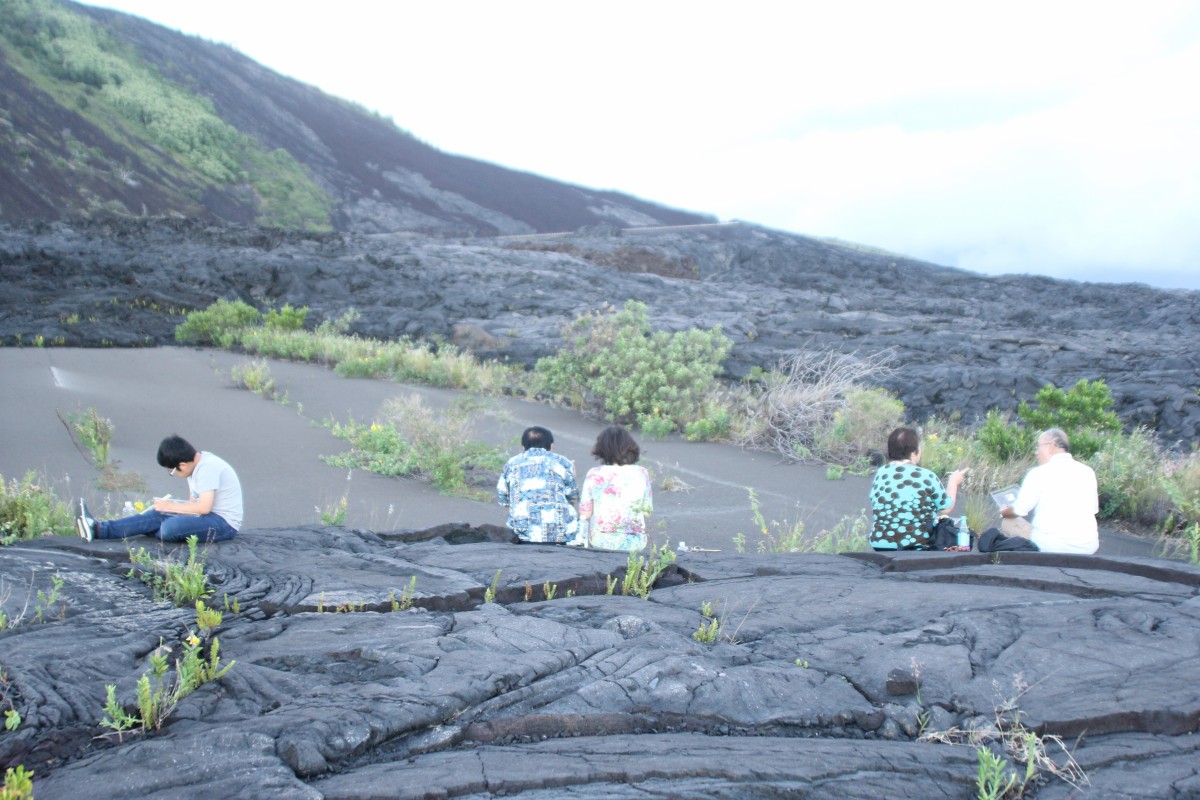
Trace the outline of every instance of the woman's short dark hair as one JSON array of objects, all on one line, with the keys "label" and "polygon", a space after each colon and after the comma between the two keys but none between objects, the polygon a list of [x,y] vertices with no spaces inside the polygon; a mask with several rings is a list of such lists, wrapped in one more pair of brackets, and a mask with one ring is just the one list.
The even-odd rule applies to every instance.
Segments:
[{"label": "woman's short dark hair", "polygon": [[623,426],[615,425],[605,428],[599,435],[591,453],[605,465],[625,465],[637,463],[640,457],[640,449],[631,435]]},{"label": "woman's short dark hair", "polygon": [[889,460],[895,461],[908,459],[920,449],[920,438],[916,431],[911,428],[903,427],[895,429],[889,436],[887,447]]},{"label": "woman's short dark hair", "polygon": [[163,439],[158,449],[157,460],[160,466],[169,469],[174,469],[182,463],[187,463],[193,461],[197,452],[193,446],[181,437],[176,434]]}]

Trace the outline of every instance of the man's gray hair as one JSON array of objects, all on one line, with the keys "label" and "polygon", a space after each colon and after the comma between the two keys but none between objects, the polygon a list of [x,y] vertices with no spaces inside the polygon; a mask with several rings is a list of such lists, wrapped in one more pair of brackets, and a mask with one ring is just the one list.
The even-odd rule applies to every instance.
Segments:
[{"label": "man's gray hair", "polygon": [[1039,440],[1044,437],[1051,442],[1058,448],[1066,452],[1070,451],[1069,439],[1067,435],[1063,430],[1056,428],[1044,430],[1039,436]]}]

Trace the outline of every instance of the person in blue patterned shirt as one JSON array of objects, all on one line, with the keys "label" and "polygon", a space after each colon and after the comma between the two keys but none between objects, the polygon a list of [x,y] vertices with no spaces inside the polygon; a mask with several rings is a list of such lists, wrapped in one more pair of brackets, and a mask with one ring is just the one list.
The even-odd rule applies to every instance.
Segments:
[{"label": "person in blue patterned shirt", "polygon": [[524,430],[522,437],[524,452],[507,460],[497,484],[497,502],[509,508],[507,525],[523,543],[573,544],[579,528],[578,515],[574,505],[580,499],[572,461],[552,451],[553,435],[547,428],[535,426]]}]

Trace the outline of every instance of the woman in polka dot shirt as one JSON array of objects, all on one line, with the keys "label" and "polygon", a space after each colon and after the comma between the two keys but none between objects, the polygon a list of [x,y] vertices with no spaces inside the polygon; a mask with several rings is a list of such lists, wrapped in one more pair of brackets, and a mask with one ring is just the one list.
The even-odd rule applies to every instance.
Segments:
[{"label": "woman in polka dot shirt", "polygon": [[888,462],[877,470],[870,494],[873,520],[870,541],[871,546],[878,551],[929,549],[930,530],[940,514],[948,512],[954,506],[958,489],[966,473],[966,468],[951,473],[944,489],[936,473],[918,465],[921,454],[919,437],[915,430],[901,427],[893,431],[888,438]]}]

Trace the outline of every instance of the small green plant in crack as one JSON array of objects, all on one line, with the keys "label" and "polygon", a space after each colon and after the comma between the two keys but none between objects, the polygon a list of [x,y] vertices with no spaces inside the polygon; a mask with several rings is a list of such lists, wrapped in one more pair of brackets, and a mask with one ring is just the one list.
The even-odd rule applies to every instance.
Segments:
[{"label": "small green plant in crack", "polygon": [[502,571],[498,569],[495,574],[489,586],[485,589],[484,598],[484,603],[494,603],[495,601],[497,590]]},{"label": "small green plant in crack", "polygon": [[33,623],[45,623],[51,618],[60,620],[66,618],[67,602],[59,596],[65,580],[57,574],[50,576],[51,585],[48,591],[41,589],[33,590],[36,574],[30,578],[30,591],[26,593],[26,600],[23,607],[12,615],[5,611],[3,607],[11,595],[11,590],[5,587],[3,580],[0,577],[0,631],[17,627],[23,623],[29,611],[30,596],[35,597],[33,612]]},{"label": "small green plant in crack", "polygon": [[221,623],[223,619],[223,613],[219,610],[208,608],[202,600],[198,599],[195,604],[196,614],[196,622],[203,638],[207,640],[211,634]]},{"label": "small green plant in crack", "polygon": [[35,773],[31,771],[27,771],[23,765],[6,768],[4,782],[0,789],[0,800],[33,800],[33,788],[32,779]]},{"label": "small green plant in crack", "polygon": [[701,608],[702,619],[697,631],[693,632],[692,636],[696,641],[707,644],[715,643],[721,636],[722,621],[716,617],[713,601],[703,601]]},{"label": "small green plant in crack", "polygon": [[3,712],[4,722],[4,730],[10,732],[17,730],[21,723],[22,719],[20,713],[16,709],[15,705],[10,697],[10,683],[7,674],[0,670],[0,707],[4,708]]},{"label": "small green plant in crack", "polygon": [[[120,741],[123,733],[137,727],[144,733],[152,729],[159,730],[166,719],[181,700],[205,684],[222,678],[234,665],[235,661],[221,665],[219,639],[213,637],[206,656],[201,637],[190,631],[180,644],[183,649],[181,657],[175,660],[173,672],[169,671],[169,655],[172,647],[162,644],[148,655],[149,667],[138,680],[136,687],[136,715],[130,713],[118,700],[115,685],[106,686],[107,696],[100,725],[113,731]],[[212,631],[213,613],[198,602],[197,607],[197,627],[207,634]]]},{"label": "small green plant in crack", "polygon": [[910,661],[914,678],[915,690],[915,697],[919,710],[916,715],[916,720],[918,728],[918,736],[924,735],[931,719],[931,712],[926,708],[921,695],[921,664],[913,657]]},{"label": "small green plant in crack", "polygon": [[699,642],[709,644],[716,642],[720,636],[720,620],[714,618],[707,620],[702,620],[697,631],[693,632],[693,638]]},{"label": "small green plant in crack", "polygon": [[129,714],[117,699],[116,692],[117,687],[114,683],[106,685],[107,697],[103,711],[104,715],[100,721],[100,727],[112,729],[120,742],[125,732],[142,724],[139,716]]},{"label": "small green plant in crack", "polygon": [[187,538],[188,559],[181,565],[165,558],[156,559],[143,548],[129,550],[129,556],[132,566],[126,578],[138,577],[153,590],[155,599],[170,599],[178,606],[192,605],[198,600],[209,596],[210,592],[204,568],[206,553],[198,553],[198,537],[193,535]]},{"label": "small green plant in crack", "polygon": [[543,585],[543,591],[544,599],[548,601],[553,600],[557,592],[558,588],[558,584],[552,584],[547,580]]},{"label": "small green plant in crack", "polygon": [[622,594],[647,599],[654,584],[675,559],[675,552],[665,543],[661,548],[654,548],[648,556],[644,557],[632,552],[628,556],[625,575],[622,581]]},{"label": "small green plant in crack", "polygon": [[1017,777],[1009,771],[1007,760],[993,753],[986,747],[980,746],[977,750],[978,765],[976,783],[978,800],[1001,800],[1012,790],[1016,783]]},{"label": "small green plant in crack", "polygon": [[[993,724],[964,731],[956,727],[943,731],[926,731],[918,741],[952,744],[967,744],[977,748],[979,763],[978,778],[979,798],[1023,797],[1028,788],[1036,783],[1043,774],[1056,777],[1078,789],[1088,783],[1088,777],[1060,737],[1052,734],[1039,734],[1024,727],[1018,705],[1019,698],[1029,689],[1019,674],[1013,679],[1017,695],[1001,700],[997,705]],[[1023,774],[1018,770],[1010,771],[1009,760],[992,752],[989,744],[999,746],[1012,761],[1024,767]]]},{"label": "small green plant in crack", "polygon": [[417,579],[415,575],[411,575],[408,585],[402,590],[400,599],[396,598],[394,592],[389,592],[389,600],[392,612],[404,611],[412,608],[414,598]]}]

